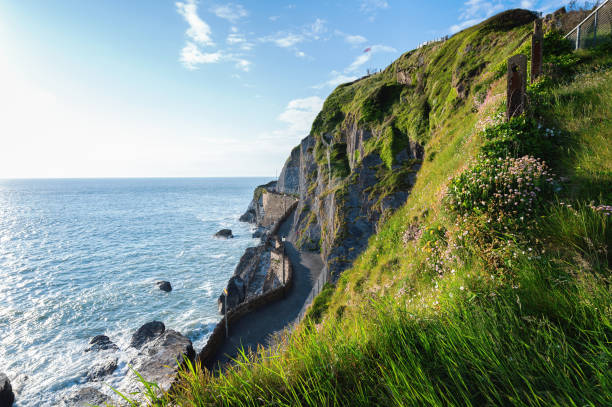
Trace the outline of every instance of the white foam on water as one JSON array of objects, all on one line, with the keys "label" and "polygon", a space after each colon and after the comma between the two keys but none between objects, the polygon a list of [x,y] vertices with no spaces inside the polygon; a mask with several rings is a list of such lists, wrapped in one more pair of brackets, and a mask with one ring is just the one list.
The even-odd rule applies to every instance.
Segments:
[{"label": "white foam on water", "polygon": [[[134,350],[128,348],[132,333],[146,322],[157,320],[191,338],[197,351],[203,346],[219,318],[216,300],[244,250],[254,242],[250,235],[250,226],[237,220],[247,207],[254,187],[264,180],[241,180],[45,180],[0,181],[0,324],[0,360],[4,361],[1,368],[17,386],[16,407],[55,406],[66,395],[86,385],[92,385],[110,396],[113,391],[104,383],[84,383],[89,367],[107,357],[106,352],[84,352],[94,335],[105,334],[118,346],[119,367],[115,373],[105,378],[107,384],[121,386]],[[211,238],[221,224],[232,229],[237,238],[223,241]],[[169,293],[161,292],[153,282],[164,279],[170,281],[174,289]]]}]

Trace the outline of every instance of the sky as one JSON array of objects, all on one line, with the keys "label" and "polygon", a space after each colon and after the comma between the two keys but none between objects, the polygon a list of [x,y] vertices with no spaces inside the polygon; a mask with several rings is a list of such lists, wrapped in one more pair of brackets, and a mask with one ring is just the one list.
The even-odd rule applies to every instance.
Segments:
[{"label": "sky", "polygon": [[203,0],[0,0],[0,178],[172,177],[277,176],[293,147],[307,134],[324,101],[337,85],[363,76],[369,70],[381,69],[420,43],[457,32],[503,10],[518,7],[550,12],[565,4],[556,0],[468,1],[346,0],[309,1],[239,0],[230,2]]}]

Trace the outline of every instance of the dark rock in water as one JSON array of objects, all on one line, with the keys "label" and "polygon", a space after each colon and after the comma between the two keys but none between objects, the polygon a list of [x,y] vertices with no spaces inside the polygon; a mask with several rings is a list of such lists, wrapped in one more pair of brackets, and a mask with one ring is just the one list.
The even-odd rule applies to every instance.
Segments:
[{"label": "dark rock in water", "polygon": [[158,321],[152,321],[141,326],[133,335],[130,342],[130,346],[138,349],[142,347],[142,345],[154,339],[162,334],[165,330],[165,326],[162,322]]},{"label": "dark rock in water", "polygon": [[60,405],[66,407],[88,407],[96,405],[103,405],[108,401],[108,397],[95,388],[93,387],[86,387],[72,393],[68,396],[64,397]]},{"label": "dark rock in water", "polygon": [[158,281],[155,283],[159,289],[163,291],[168,292],[172,291],[172,287],[169,281]]},{"label": "dark rock in water", "polygon": [[11,384],[8,378],[4,373],[0,373],[0,407],[11,407],[15,399]]},{"label": "dark rock in water", "polygon": [[267,229],[263,227],[259,227],[252,233],[252,237],[255,238],[259,238],[263,237],[267,230]]},{"label": "dark rock in water", "polygon": [[216,234],[215,232],[214,237],[219,238],[223,238],[225,239],[232,238],[234,237],[231,230],[229,229],[220,229]]},{"label": "dark rock in water", "polygon": [[[176,331],[172,330],[167,330],[153,340],[145,344],[142,348],[139,353],[130,363],[133,367],[134,371],[138,372],[147,381],[157,383],[162,391],[168,391],[175,379],[180,364],[184,362],[185,357],[192,361],[195,359],[195,352],[191,341],[187,338]],[[138,382],[132,371],[129,373],[131,382]]]},{"label": "dark rock in water", "polygon": [[89,342],[90,346],[84,352],[94,351],[111,350],[118,350],[118,347],[110,340],[108,336],[104,335],[97,335]]},{"label": "dark rock in water", "polygon": [[118,363],[118,358],[112,358],[104,361],[93,366],[92,367],[87,374],[87,381],[98,381],[103,379],[103,377],[112,374],[116,370]]},{"label": "dark rock in water", "polygon": [[[246,286],[244,280],[239,276],[235,275],[228,280],[227,289],[228,292],[227,297],[227,306],[230,310],[235,307],[239,304],[244,301],[246,294]],[[220,314],[225,314],[225,294],[221,294],[218,300],[218,309]]]},{"label": "dark rock in water", "polygon": [[239,221],[244,222],[251,223],[255,223],[256,219],[256,212],[254,208],[249,207],[246,212],[242,215],[240,216]]}]

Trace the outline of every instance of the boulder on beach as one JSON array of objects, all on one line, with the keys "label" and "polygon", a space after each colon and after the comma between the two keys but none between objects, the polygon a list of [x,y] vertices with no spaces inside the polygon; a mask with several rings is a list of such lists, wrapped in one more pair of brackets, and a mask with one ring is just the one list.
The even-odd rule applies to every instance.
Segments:
[{"label": "boulder on beach", "polygon": [[15,398],[10,381],[4,373],[0,373],[0,407],[10,407],[13,405]]},{"label": "boulder on beach", "polygon": [[138,329],[132,336],[130,343],[130,347],[133,347],[139,349],[146,343],[156,338],[162,334],[165,330],[165,326],[162,322],[158,321],[153,321],[145,324]]},{"label": "boulder on beach", "polygon": [[[146,343],[141,349],[139,353],[130,363],[134,370],[142,376],[144,380],[157,383],[162,391],[168,391],[173,384],[179,368],[179,364],[183,364],[185,357],[191,361],[195,360],[195,352],[191,341],[186,337],[176,331],[169,329],[158,336],[153,340]],[[138,379],[131,370],[129,374],[131,382],[138,382]]]},{"label": "boulder on beach", "polygon": [[155,283],[158,288],[162,291],[168,292],[172,291],[172,287],[169,281],[158,281]]},{"label": "boulder on beach", "polygon": [[110,358],[103,361],[92,366],[92,368],[88,371],[87,376],[87,381],[98,381],[103,380],[104,377],[113,373],[116,369],[118,365],[118,358]]},{"label": "boulder on beach", "polygon": [[89,343],[89,347],[85,349],[85,352],[93,351],[112,350],[118,350],[118,347],[110,340],[108,336],[104,335],[96,335]]},{"label": "boulder on beach", "polygon": [[85,387],[74,392],[64,397],[61,402],[59,406],[66,407],[88,407],[98,405],[103,405],[109,401],[107,396],[102,393],[94,387]]},{"label": "boulder on beach", "polygon": [[229,239],[234,237],[232,232],[231,229],[222,229],[217,232],[214,235],[215,238]]}]

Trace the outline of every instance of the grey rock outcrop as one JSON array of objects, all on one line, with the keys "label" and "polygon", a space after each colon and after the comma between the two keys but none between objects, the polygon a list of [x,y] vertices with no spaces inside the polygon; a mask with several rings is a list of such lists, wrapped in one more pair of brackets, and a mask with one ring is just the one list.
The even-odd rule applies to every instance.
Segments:
[{"label": "grey rock outcrop", "polygon": [[87,381],[98,381],[103,380],[104,377],[113,373],[116,369],[118,365],[118,358],[110,358],[103,361],[92,366],[92,367],[88,372],[86,377]]},{"label": "grey rock outcrop", "polygon": [[118,347],[110,340],[108,336],[104,335],[98,335],[91,339],[89,343],[89,347],[85,349],[85,352],[93,351],[114,350],[118,350]]},{"label": "grey rock outcrop", "polygon": [[15,398],[10,381],[6,375],[0,372],[0,407],[10,407],[13,405]]},{"label": "grey rock outcrop", "polygon": [[[130,363],[137,372],[147,381],[153,382],[157,383],[162,391],[168,391],[173,384],[180,365],[183,363],[185,358],[193,361],[195,357],[195,352],[191,341],[180,333],[170,329],[165,331],[154,339],[148,342],[141,348],[139,353]],[[137,377],[131,372],[128,379],[134,383],[138,382]]]},{"label": "grey rock outcrop", "polygon": [[272,181],[270,182],[256,187],[251,202],[250,202],[246,212],[239,218],[240,221],[255,224],[259,224],[263,218],[265,213],[264,209],[263,196],[263,191],[270,192],[276,192],[277,181]]},{"label": "grey rock outcrop", "polygon": [[[303,250],[320,251],[332,278],[336,279],[366,248],[369,237],[376,232],[379,221],[405,202],[414,183],[423,158],[424,151],[421,145],[406,137],[404,147],[393,156],[392,168],[388,169],[377,151],[369,152],[364,148],[369,139],[377,139],[383,136],[349,115],[345,119],[338,133],[320,136],[310,135],[303,139],[287,161],[287,166],[299,161],[298,182],[299,199],[289,237]],[[335,155],[345,156],[349,172],[349,176],[340,176],[332,173],[327,160],[317,162],[314,150],[319,150],[319,157],[330,157],[332,149]],[[403,173],[401,182],[395,183],[392,190],[381,186],[385,172],[390,170]],[[299,160],[296,156],[299,151]]]},{"label": "grey rock outcrop", "polygon": [[232,238],[234,237],[232,231],[229,229],[222,229],[217,232],[214,235],[215,238],[227,239]]},{"label": "grey rock outcrop", "polygon": [[259,226],[261,227],[257,227],[256,230],[252,233],[252,237],[255,238],[261,238],[265,235],[266,231],[266,228]]},{"label": "grey rock outcrop", "polygon": [[155,284],[161,291],[170,292],[172,291],[172,287],[170,282],[166,281],[157,281]]},{"label": "grey rock outcrop", "polygon": [[230,278],[226,287],[227,293],[227,302],[226,299],[226,294],[224,293],[219,297],[218,302],[218,310],[220,314],[225,314],[225,308],[226,304],[229,309],[234,308],[242,302],[243,302],[246,296],[246,287],[245,283],[239,275],[235,275]]},{"label": "grey rock outcrop", "polygon": [[96,405],[104,405],[104,403],[109,402],[108,397],[95,388],[93,387],[85,387],[74,392],[63,398],[61,402],[60,401],[60,406],[65,407],[88,407]]},{"label": "grey rock outcrop", "polygon": [[[270,265],[270,256],[271,248],[264,244],[258,245],[260,246],[247,248],[236,267],[233,275],[228,282],[227,287],[228,295],[227,302],[227,306],[230,310],[244,301],[249,297],[255,296],[261,294],[263,289],[263,285]],[[218,309],[221,314],[225,314],[225,294],[221,294],[218,300]]]},{"label": "grey rock outcrop", "polygon": [[145,324],[138,329],[132,336],[130,343],[130,347],[133,347],[139,349],[146,343],[154,339],[163,334],[165,330],[165,326],[162,322],[158,321],[153,321]]},{"label": "grey rock outcrop", "polygon": [[284,194],[297,195],[299,192],[299,180],[300,158],[300,149],[298,145],[291,152],[283,167],[276,186],[276,192]]}]

